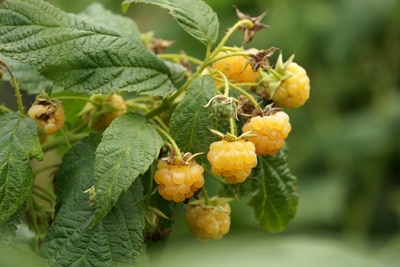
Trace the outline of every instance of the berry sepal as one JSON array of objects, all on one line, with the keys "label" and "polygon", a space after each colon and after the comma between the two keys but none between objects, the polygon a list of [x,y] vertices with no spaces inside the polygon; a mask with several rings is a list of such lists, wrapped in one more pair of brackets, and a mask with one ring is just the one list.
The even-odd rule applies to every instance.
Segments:
[{"label": "berry sepal", "polygon": [[297,108],[303,105],[308,100],[310,92],[310,80],[305,69],[293,61],[294,57],[294,53],[286,62],[282,62],[282,54],[280,54],[274,69],[266,69],[269,73],[264,76],[262,85],[266,88],[266,92],[274,103],[280,107],[285,108]]},{"label": "berry sepal", "polygon": [[282,57],[282,53],[280,53],[275,64],[275,68],[267,68],[267,73],[263,74],[263,77],[260,84],[264,84],[266,87],[267,92],[271,98],[273,97],[277,89],[283,81],[287,79],[293,75],[288,69],[289,65],[293,62],[295,55],[296,54],[292,54],[284,63]]}]

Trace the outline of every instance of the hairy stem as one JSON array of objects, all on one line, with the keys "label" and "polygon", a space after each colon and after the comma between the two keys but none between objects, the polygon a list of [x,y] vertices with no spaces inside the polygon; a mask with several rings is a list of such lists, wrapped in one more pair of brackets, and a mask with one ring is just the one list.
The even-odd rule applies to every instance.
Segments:
[{"label": "hairy stem", "polygon": [[24,107],[23,105],[22,98],[19,86],[12,72],[10,66],[9,68],[8,64],[1,60],[0,61],[0,65],[4,66],[9,73],[11,78],[12,85],[15,91],[15,95],[17,99],[19,113],[23,116],[25,115]]},{"label": "hairy stem", "polygon": [[42,148],[43,152],[46,152],[61,146],[67,145],[71,143],[73,143],[80,140],[88,135],[88,133],[78,133],[74,134],[74,133],[67,132],[65,135],[65,138],[62,134],[62,136],[57,136],[56,138],[52,139],[51,139],[47,142],[43,144]]}]

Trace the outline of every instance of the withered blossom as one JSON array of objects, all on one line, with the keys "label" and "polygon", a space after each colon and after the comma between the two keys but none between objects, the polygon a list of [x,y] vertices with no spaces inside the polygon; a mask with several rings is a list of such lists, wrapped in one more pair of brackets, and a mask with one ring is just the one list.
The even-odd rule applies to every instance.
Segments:
[{"label": "withered blossom", "polygon": [[236,9],[236,13],[240,20],[244,20],[245,19],[250,20],[253,24],[252,28],[247,26],[248,25],[243,25],[238,28],[238,30],[240,30],[244,31],[244,42],[242,43],[247,43],[251,41],[255,33],[258,31],[268,27],[270,26],[262,23],[261,22],[261,21],[267,13],[267,10],[263,12],[263,13],[256,17],[251,17],[250,15],[242,13],[236,6],[233,7]]},{"label": "withered blossom", "polygon": [[278,48],[272,47],[270,48],[265,50],[261,50],[255,54],[249,54],[249,59],[246,63],[251,65],[253,71],[258,71],[258,69],[263,68],[261,69],[269,68],[270,66],[269,61],[269,57],[271,57],[276,50]]},{"label": "withered blossom", "polygon": [[156,54],[162,54],[165,48],[169,47],[170,46],[175,42],[173,41],[161,39],[153,39],[149,45],[148,44],[148,49],[152,51]]}]

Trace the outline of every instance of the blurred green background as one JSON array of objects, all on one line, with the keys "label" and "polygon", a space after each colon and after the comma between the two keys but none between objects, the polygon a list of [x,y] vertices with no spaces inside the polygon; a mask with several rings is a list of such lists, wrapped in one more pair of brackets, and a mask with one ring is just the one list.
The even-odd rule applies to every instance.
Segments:
[{"label": "blurred green background", "polygon": [[[249,0],[206,0],[216,12],[221,22],[220,36],[237,21],[232,5],[236,5],[243,12],[255,17],[268,8],[268,13],[263,21],[271,27],[258,33],[246,48],[254,47],[262,49],[273,46],[281,48],[286,59],[290,54],[296,53],[295,61],[305,67],[311,80],[311,98],[302,108],[288,111],[291,117],[292,129],[287,142],[290,148],[289,163],[293,173],[298,177],[300,200],[298,214],[284,233],[271,235],[260,229],[251,209],[246,206],[246,201],[232,203],[232,225],[230,233],[221,240],[204,243],[196,241],[188,232],[183,221],[183,208],[179,206],[174,227],[169,239],[149,246],[140,266],[364,266],[400,266],[400,145],[400,1],[396,0]],[[135,19],[142,32],[154,30],[157,37],[177,41],[166,53],[184,51],[188,54],[202,58],[204,54],[204,47],[179,28],[166,11],[152,6],[139,4],[131,6],[127,15]],[[51,0],[50,2],[69,12],[80,12],[94,0]],[[121,13],[120,0],[97,0],[115,13]],[[243,35],[238,33],[230,40],[229,45],[241,45]]]}]

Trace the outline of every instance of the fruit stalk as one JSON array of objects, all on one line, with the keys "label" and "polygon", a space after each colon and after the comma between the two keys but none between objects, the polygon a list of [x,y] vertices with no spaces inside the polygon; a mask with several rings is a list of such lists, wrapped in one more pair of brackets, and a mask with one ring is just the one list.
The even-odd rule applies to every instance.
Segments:
[{"label": "fruit stalk", "polygon": [[180,161],[184,160],[182,158],[182,156],[180,150],[175,141],[167,132],[160,127],[155,125],[154,124],[155,129],[165,137],[166,137],[172,147],[171,148],[172,152],[173,150],[175,154],[177,159]]},{"label": "fruit stalk", "polygon": [[225,44],[234,32],[239,28],[244,25],[247,25],[248,28],[252,28],[253,26],[253,22],[247,19],[242,19],[244,20],[239,20],[234,26],[229,29],[229,30],[212,53],[210,54],[210,58],[213,58],[221,51]]}]

